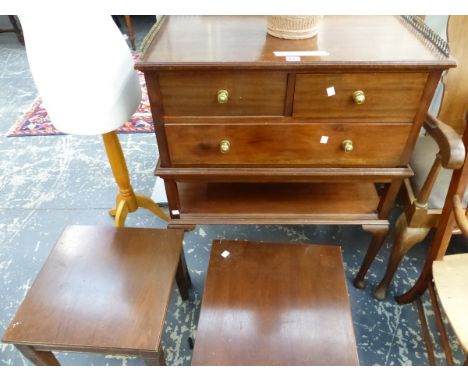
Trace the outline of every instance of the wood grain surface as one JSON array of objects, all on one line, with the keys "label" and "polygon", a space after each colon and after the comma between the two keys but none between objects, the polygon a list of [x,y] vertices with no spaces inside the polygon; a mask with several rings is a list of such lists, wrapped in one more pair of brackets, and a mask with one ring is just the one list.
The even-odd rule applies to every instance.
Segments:
[{"label": "wood grain surface", "polygon": [[[284,115],[287,78],[287,72],[262,72],[258,73],[246,72],[208,72],[164,72],[159,75],[159,84],[163,98],[164,110],[167,116],[251,116],[262,115],[267,116]],[[220,104],[216,98],[219,90],[228,90],[229,97],[226,103]]]},{"label": "wood grain surface", "polygon": [[[218,240],[213,242],[192,361],[192,365],[359,365],[344,270],[339,247],[297,244],[281,244]],[[227,257],[222,256],[225,250],[229,253]]]},{"label": "wood grain surface", "polygon": [[[342,121],[404,122],[412,122],[419,108],[419,104],[427,79],[427,73],[370,73],[310,74],[300,74],[296,76],[296,87],[294,99],[293,116]],[[359,105],[354,102],[352,95],[357,89],[365,92],[365,103]],[[335,95],[327,96],[327,88],[333,88]]]},{"label": "wood grain surface", "polygon": [[158,352],[166,312],[182,247],[183,231],[134,228],[119,228],[99,226],[69,226],[64,231],[37,277],[4,336],[2,341],[20,344],[51,346],[59,351],[61,344],[66,350],[91,351],[104,350],[119,353],[142,351]]},{"label": "wood grain surface", "polygon": [[[371,214],[376,211],[379,199],[373,183],[345,183],[338,186],[334,183],[303,183],[299,184],[279,183],[198,183],[178,183],[181,207],[181,212],[216,212],[235,213],[243,210],[247,213],[298,213],[316,213],[321,214],[342,213]],[[242,203],[246,203],[245,208],[239,208]]]},{"label": "wood grain surface", "polygon": [[[395,167],[405,165],[399,161],[412,128],[411,124],[378,124],[313,123],[309,124],[274,124],[188,125],[165,125],[168,139],[170,159],[173,166],[184,166],[221,165],[234,167],[243,165],[314,166],[332,167],[336,166],[375,167]],[[229,152],[222,154],[219,147],[221,140],[228,140],[230,144]],[[351,140],[353,144],[353,152],[344,152],[342,144],[346,140]]]}]

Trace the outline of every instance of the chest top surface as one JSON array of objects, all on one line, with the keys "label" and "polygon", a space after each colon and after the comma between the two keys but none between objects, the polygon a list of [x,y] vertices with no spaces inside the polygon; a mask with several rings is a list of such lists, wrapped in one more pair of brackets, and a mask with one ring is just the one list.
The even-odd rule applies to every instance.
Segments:
[{"label": "chest top surface", "polygon": [[[266,20],[265,16],[170,16],[164,19],[159,31],[151,40],[136,67],[141,70],[150,69],[166,70],[196,68],[233,68],[256,69],[291,67],[296,68],[354,66],[387,69],[391,67],[422,69],[443,69],[455,66],[455,61],[442,55],[439,51],[397,16],[326,16],[322,19],[317,37],[301,40],[286,40],[273,37],[267,34]],[[287,62],[284,56],[277,56],[273,53],[286,51],[324,51],[329,55],[304,57],[298,62]]]}]

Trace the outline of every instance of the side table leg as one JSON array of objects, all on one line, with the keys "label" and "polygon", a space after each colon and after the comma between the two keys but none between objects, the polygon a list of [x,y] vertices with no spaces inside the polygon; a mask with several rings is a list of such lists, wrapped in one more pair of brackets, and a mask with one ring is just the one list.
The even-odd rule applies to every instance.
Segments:
[{"label": "side table leg", "polygon": [[[188,300],[189,296],[189,289],[192,284],[189,272],[187,267],[184,252],[182,248],[180,258],[176,273],[176,282],[180,293],[183,300]],[[173,225],[169,222],[167,229],[176,229],[193,230],[196,226],[181,226]]]},{"label": "side table leg", "polygon": [[187,267],[183,250],[181,252],[179,263],[177,269],[176,276],[176,280],[178,287],[180,293],[183,300],[188,300],[189,296],[189,289],[191,285],[191,281],[189,273]]},{"label": "side table leg", "polygon": [[40,366],[60,366],[60,364],[52,352],[48,351],[37,351],[33,346],[25,345],[21,345],[15,344],[15,346],[22,354],[26,358],[34,364]]},{"label": "side table leg", "polygon": [[373,236],[366,255],[364,259],[360,269],[354,281],[354,287],[361,289],[365,287],[364,278],[369,268],[376,256],[387,236],[389,229],[389,225],[377,225],[375,226],[369,225],[367,226],[363,226],[363,230],[370,232]]},{"label": "side table leg", "polygon": [[143,360],[144,358],[145,365],[150,366],[166,366],[166,363],[164,353],[162,349],[162,347],[161,346],[158,352],[150,352],[142,354]]}]

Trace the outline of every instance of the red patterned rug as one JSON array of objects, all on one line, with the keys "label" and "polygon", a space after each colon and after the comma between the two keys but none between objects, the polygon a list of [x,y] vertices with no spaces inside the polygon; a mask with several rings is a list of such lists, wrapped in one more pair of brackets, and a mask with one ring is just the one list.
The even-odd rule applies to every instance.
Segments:
[{"label": "red patterned rug", "polygon": [[[41,98],[37,98],[31,107],[10,129],[7,133],[7,137],[37,136],[58,135],[65,135],[55,129],[48,117],[47,112],[42,103]],[[139,77],[142,90],[142,100],[137,110],[130,119],[130,120],[117,130],[118,133],[147,133],[154,132],[153,122],[143,73],[139,72]]]}]

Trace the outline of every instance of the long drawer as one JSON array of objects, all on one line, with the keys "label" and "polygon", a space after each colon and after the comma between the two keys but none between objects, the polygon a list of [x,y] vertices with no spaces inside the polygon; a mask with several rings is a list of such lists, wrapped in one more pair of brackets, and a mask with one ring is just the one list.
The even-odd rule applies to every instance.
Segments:
[{"label": "long drawer", "polygon": [[193,72],[159,73],[159,84],[162,96],[164,111],[167,116],[284,116],[287,79],[287,72],[202,72]]},{"label": "long drawer", "polygon": [[339,73],[337,74],[297,74],[296,80],[293,109],[293,117],[304,117],[325,120],[367,122],[388,122],[411,123],[416,115],[427,79],[427,73]]},{"label": "long drawer", "polygon": [[175,166],[249,166],[253,165],[284,166],[321,166],[332,167],[336,166],[391,167],[403,165],[400,160],[412,127],[410,124],[302,124],[275,124],[185,125],[170,124],[165,126],[171,163]]}]

